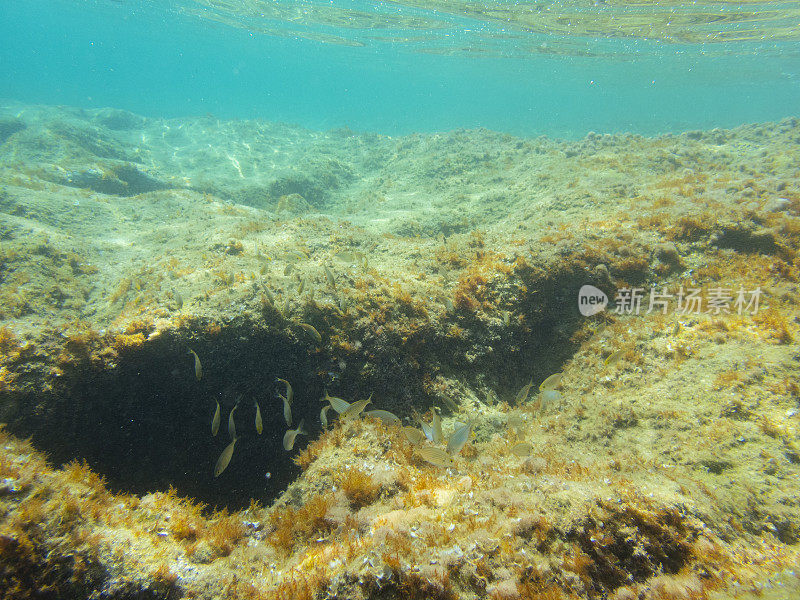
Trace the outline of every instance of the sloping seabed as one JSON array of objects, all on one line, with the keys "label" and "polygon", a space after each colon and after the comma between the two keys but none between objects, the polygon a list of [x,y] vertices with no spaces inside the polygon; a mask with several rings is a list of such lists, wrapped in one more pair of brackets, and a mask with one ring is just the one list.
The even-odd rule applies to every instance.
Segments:
[{"label": "sloping seabed", "polygon": [[[106,598],[786,598],[800,593],[796,572],[800,539],[797,348],[800,128],[798,120],[657,137],[588,135],[584,140],[523,139],[481,130],[393,138],[344,130],[319,132],[268,122],[220,122],[212,117],[162,121],[118,111],[6,105],[0,119],[0,421],[5,422],[0,459],[0,582],[6,598],[83,598],[98,590]],[[319,424],[325,391],[350,401],[372,397],[371,408],[390,410],[415,428],[441,414],[444,441],[412,443],[414,435],[368,416]],[[640,312],[607,310],[586,318],[577,311],[578,289],[591,283],[612,299],[632,286],[645,290]],[[682,286],[706,299],[701,311],[648,310],[651,289],[676,294]],[[285,422],[276,377],[292,382],[293,428],[303,419],[310,434],[284,450]],[[467,422],[473,433],[449,466],[432,451]],[[235,405],[236,446],[228,468],[215,479],[214,466],[229,441],[226,422]],[[762,292],[758,309],[737,310],[739,290]],[[219,402],[223,425],[214,437],[210,425]],[[263,434],[255,430],[255,402],[263,416]],[[539,385],[557,371],[563,373],[559,385]]]}]

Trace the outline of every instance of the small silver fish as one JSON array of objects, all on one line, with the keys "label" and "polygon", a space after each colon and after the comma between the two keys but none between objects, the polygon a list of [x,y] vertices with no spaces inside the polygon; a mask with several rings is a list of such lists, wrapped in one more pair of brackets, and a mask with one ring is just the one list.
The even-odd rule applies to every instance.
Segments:
[{"label": "small silver fish", "polygon": [[369,398],[352,403],[344,412],[340,414],[340,418],[343,420],[351,419],[359,416],[366,406],[371,403],[372,394]]},{"label": "small silver fish", "polygon": [[203,371],[200,359],[194,350],[189,349],[189,353],[191,353],[194,357],[194,367],[196,378],[197,380],[201,380],[203,375]]},{"label": "small silver fish", "polygon": [[270,289],[265,287],[264,290],[266,297],[269,301],[270,305],[274,307],[275,303],[275,299]]},{"label": "small silver fish", "polygon": [[552,390],[560,385],[563,373],[559,372],[548,377],[540,384],[539,389],[541,391],[548,390]]},{"label": "small silver fish", "polygon": [[469,439],[473,428],[473,422],[471,418],[468,423],[456,429],[451,435],[448,441],[447,447],[447,451],[452,454],[459,454]]},{"label": "small silver fish", "polygon": [[532,379],[529,383],[524,386],[520,390],[517,394],[515,399],[515,403],[518,404],[522,403],[526,401],[529,395],[531,389],[533,385]]},{"label": "small silver fish", "polygon": [[291,428],[292,420],[292,414],[290,405],[286,397],[280,394],[279,393],[279,397],[283,400],[283,412],[285,421],[287,426]]},{"label": "small silver fish", "polygon": [[336,254],[336,258],[344,263],[351,264],[355,264],[358,260],[352,252],[344,251]]},{"label": "small silver fish", "polygon": [[323,429],[327,429],[328,425],[327,415],[327,411],[332,407],[330,405],[326,405],[321,409],[320,414],[320,418]]},{"label": "small silver fish", "polygon": [[562,396],[561,392],[557,390],[550,389],[546,389],[540,392],[540,410],[545,410],[551,405],[561,400]]},{"label": "small silver fish", "polygon": [[219,428],[221,419],[221,410],[220,405],[218,401],[216,401],[216,409],[212,421],[212,426],[211,430],[212,432],[212,436],[217,436]]},{"label": "small silver fish", "polygon": [[283,440],[283,444],[284,448],[288,451],[292,450],[295,442],[296,436],[299,434],[307,435],[307,432],[303,428],[303,421],[302,419],[299,425],[296,430],[288,430],[285,434]]},{"label": "small silver fish", "polygon": [[288,263],[290,264],[287,264],[284,270],[284,276],[289,276],[292,272],[294,268],[294,264]]},{"label": "small silver fish", "polygon": [[627,349],[621,349],[611,353],[604,361],[604,365],[608,366],[613,364],[617,362],[627,353]]},{"label": "small silver fish", "polygon": [[343,413],[352,405],[341,398],[329,396],[326,389],[325,391],[325,396],[320,400],[324,401],[328,401],[335,411],[339,414]]},{"label": "small silver fish", "polygon": [[523,417],[519,415],[509,415],[507,419],[507,427],[516,431],[517,435],[521,435],[525,424]]},{"label": "small silver fish", "polygon": [[420,419],[420,424],[423,432],[425,436],[429,441],[433,442],[434,438],[432,426]]},{"label": "small silver fish", "polygon": [[433,442],[438,444],[443,442],[444,438],[442,430],[442,424],[440,415],[434,409],[433,413],[432,428]]},{"label": "small silver fish", "polygon": [[518,457],[523,458],[530,456],[532,452],[533,447],[531,443],[525,442],[520,442],[511,448],[510,452]]},{"label": "small silver fish", "polygon": [[235,444],[237,440],[235,437],[230,443],[223,451],[220,456],[215,466],[214,475],[215,478],[219,476],[227,467],[231,460],[233,453]]},{"label": "small silver fish", "polygon": [[417,446],[423,443],[425,436],[422,431],[414,427],[410,426],[404,426],[402,429],[403,433],[408,440],[413,446]]},{"label": "small silver fish", "polygon": [[234,417],[234,412],[238,406],[238,401],[231,410],[229,414],[228,425],[228,430],[229,436],[233,441],[236,437],[236,431]]},{"label": "small silver fish", "polygon": [[255,427],[258,434],[261,435],[263,431],[263,423],[261,414],[260,407],[257,401],[254,401],[256,411],[255,416]]},{"label": "small silver fish", "polygon": [[286,394],[285,392],[286,399],[290,405],[293,400],[293,390],[291,384],[287,380],[276,378],[276,381],[285,384],[286,388]]},{"label": "small silver fish", "polygon": [[307,254],[300,250],[291,250],[287,252],[287,260],[295,261],[304,260],[309,258]]},{"label": "small silver fish", "polygon": [[455,466],[455,460],[446,452],[437,447],[426,446],[416,450],[416,453],[426,461],[436,466],[443,467],[451,467]]},{"label": "small silver fish", "polygon": [[324,269],[327,281],[331,288],[335,289],[336,287],[335,278],[332,270],[326,265],[324,265]]},{"label": "small silver fish", "polygon": [[299,326],[311,337],[315,340],[317,344],[322,344],[322,337],[320,333],[311,325],[306,323],[298,323]]},{"label": "small silver fish", "polygon": [[389,425],[394,423],[399,422],[399,417],[390,412],[385,410],[378,409],[376,410],[366,411],[364,414],[370,417],[376,418],[381,420],[384,424]]}]

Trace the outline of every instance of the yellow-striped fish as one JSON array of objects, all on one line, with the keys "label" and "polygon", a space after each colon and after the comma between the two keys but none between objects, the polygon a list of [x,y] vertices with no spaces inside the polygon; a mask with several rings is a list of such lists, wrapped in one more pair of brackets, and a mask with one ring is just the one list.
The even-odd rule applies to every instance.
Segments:
[{"label": "yellow-striped fish", "polygon": [[221,418],[221,410],[220,405],[218,401],[216,401],[216,409],[212,421],[212,426],[211,430],[212,432],[212,436],[216,436],[218,432],[220,424]]},{"label": "yellow-striped fish", "polygon": [[326,265],[324,265],[324,269],[327,281],[331,288],[335,289],[336,287],[335,278],[332,270]]},{"label": "yellow-striped fish", "polygon": [[311,337],[315,340],[317,344],[322,344],[322,337],[320,333],[311,325],[306,323],[298,323],[299,326]]},{"label": "yellow-striped fish", "polygon": [[196,378],[197,380],[201,380],[203,375],[203,371],[201,362],[198,356],[195,351],[190,348],[189,353],[193,355],[194,359],[194,367]]},{"label": "yellow-striped fish", "polygon": [[291,404],[293,400],[293,390],[291,385],[286,379],[276,378],[276,381],[285,384],[286,388],[286,392],[285,396],[288,403]]},{"label": "yellow-striped fish", "polygon": [[549,389],[544,389],[540,394],[540,410],[546,410],[551,405],[561,400],[562,396],[561,392],[557,390]]},{"label": "yellow-striped fish", "polygon": [[433,442],[433,427],[420,418],[420,425],[425,436],[425,438],[432,442]]},{"label": "yellow-striped fish", "polygon": [[340,414],[340,418],[343,420],[351,419],[359,416],[366,406],[371,403],[372,393],[369,398],[352,403],[344,412]]},{"label": "yellow-striped fish", "polygon": [[516,404],[524,403],[527,399],[530,393],[530,391],[533,385],[532,379],[529,383],[524,386],[520,390],[517,394],[515,400]]},{"label": "yellow-striped fish", "polygon": [[468,423],[456,429],[451,435],[448,441],[447,447],[447,451],[452,454],[458,454],[463,448],[469,439],[472,432],[473,424],[472,418]]},{"label": "yellow-striped fish", "polygon": [[548,377],[540,384],[539,389],[541,391],[548,390],[552,390],[559,386],[561,382],[563,376],[563,372],[558,372]]},{"label": "yellow-striped fish", "polygon": [[214,475],[215,478],[219,476],[227,467],[231,460],[233,454],[234,448],[237,438],[234,438],[230,443],[223,451],[220,456],[215,466]]},{"label": "yellow-striped fish", "polygon": [[255,427],[258,434],[261,435],[263,431],[263,423],[261,414],[260,407],[257,401],[254,401],[256,411],[255,416]]},{"label": "yellow-striped fish", "polygon": [[511,448],[510,452],[515,455],[519,457],[524,458],[530,456],[532,452],[533,447],[531,443],[525,442],[520,442]]},{"label": "yellow-striped fish", "polygon": [[352,264],[356,263],[357,259],[353,253],[348,251],[343,251],[336,254],[335,257],[339,260],[345,263]]},{"label": "yellow-striped fish", "polygon": [[305,260],[310,257],[302,250],[295,249],[293,250],[289,250],[285,259],[293,261]]},{"label": "yellow-striped fish", "polygon": [[228,425],[228,430],[229,436],[232,440],[236,439],[236,431],[234,417],[234,412],[238,406],[238,401],[231,410],[229,414]]},{"label": "yellow-striped fish", "polygon": [[325,395],[320,401],[328,401],[335,411],[339,414],[343,413],[352,405],[341,398],[329,396],[326,389],[325,391]]},{"label": "yellow-striped fish", "polygon": [[395,423],[399,421],[399,417],[390,412],[385,410],[378,409],[376,410],[366,411],[364,414],[370,417],[376,418],[381,420],[384,424],[389,425]]},{"label": "yellow-striped fish", "polygon": [[327,411],[332,407],[329,405],[325,405],[321,410],[320,414],[320,418],[323,429],[327,429],[328,425],[327,415]]},{"label": "yellow-striped fish", "polygon": [[522,435],[522,431],[525,425],[525,421],[521,415],[515,415],[509,415],[507,418],[507,425],[510,429],[514,429],[518,435]]},{"label": "yellow-striped fish", "polygon": [[286,397],[280,394],[279,393],[279,397],[283,400],[283,412],[285,421],[287,426],[291,428],[292,418],[292,414],[290,405]]},{"label": "yellow-striped fish", "polygon": [[408,440],[412,446],[418,446],[422,444],[425,440],[425,436],[423,432],[416,428],[411,426],[404,426],[402,429],[403,433]]},{"label": "yellow-striped fish", "polygon": [[296,430],[288,430],[285,434],[283,440],[283,444],[284,448],[288,451],[292,450],[295,442],[296,437],[300,434],[307,435],[307,432],[303,428],[303,421],[302,419],[299,425]]},{"label": "yellow-striped fish", "polygon": [[438,444],[443,442],[444,438],[442,430],[442,424],[440,415],[434,409],[433,411],[432,430],[433,442]]},{"label": "yellow-striped fish", "polygon": [[455,462],[451,456],[442,449],[430,446],[426,446],[417,449],[416,453],[426,461],[436,466],[443,467],[451,467],[455,466]]}]

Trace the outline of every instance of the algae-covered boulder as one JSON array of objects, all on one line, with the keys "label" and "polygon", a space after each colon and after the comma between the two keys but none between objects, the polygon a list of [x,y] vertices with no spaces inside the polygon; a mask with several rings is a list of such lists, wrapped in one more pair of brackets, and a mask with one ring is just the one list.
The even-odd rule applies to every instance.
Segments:
[{"label": "algae-covered boulder", "polygon": [[278,200],[275,210],[279,213],[287,213],[291,215],[301,215],[311,211],[314,208],[299,194],[294,193],[281,196]]},{"label": "algae-covered boulder", "polygon": [[5,142],[8,137],[25,128],[24,122],[16,118],[0,118],[0,144]]},{"label": "algae-covered boulder", "polygon": [[104,108],[97,111],[94,117],[95,122],[109,129],[123,131],[143,128],[147,122],[145,118],[125,110],[110,108]]},{"label": "algae-covered boulder", "polygon": [[55,172],[59,175],[52,181],[72,187],[87,188],[105,194],[121,196],[130,196],[159,190],[168,189],[172,186],[160,180],[155,176],[146,172],[142,166],[131,163],[119,162],[115,162],[89,168]]}]

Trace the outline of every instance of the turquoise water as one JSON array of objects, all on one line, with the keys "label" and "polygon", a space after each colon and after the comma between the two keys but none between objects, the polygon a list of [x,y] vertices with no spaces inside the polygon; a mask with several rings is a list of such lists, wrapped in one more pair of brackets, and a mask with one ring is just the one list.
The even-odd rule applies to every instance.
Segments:
[{"label": "turquoise water", "polygon": [[[343,2],[258,2],[239,0],[213,2],[123,1],[0,0],[0,97],[21,102],[95,107],[112,106],[151,116],[214,115],[221,118],[258,118],[290,122],[318,129],[345,127],[391,134],[482,127],[523,135],[583,136],[587,131],[631,131],[646,134],[697,128],[723,127],[796,115],[800,106],[800,62],[798,18],[774,19],[756,31],[758,39],[727,43],[673,43],[669,40],[620,34],[614,27],[570,35],[505,27],[501,21],[463,16],[464,6],[445,13],[391,3]],[[361,11],[387,18],[412,17],[412,29],[357,27],[313,15],[318,7]],[[555,11],[605,19],[611,4],[586,2],[570,7],[544,2]],[[789,3],[744,5],[750,11],[788,10]],[[692,29],[711,40],[724,30],[713,23]],[[307,39],[297,35],[324,35],[352,46]],[[259,16],[278,5],[290,14]],[[412,42],[385,41],[389,37],[414,37]],[[719,9],[736,14],[736,4]]]}]

